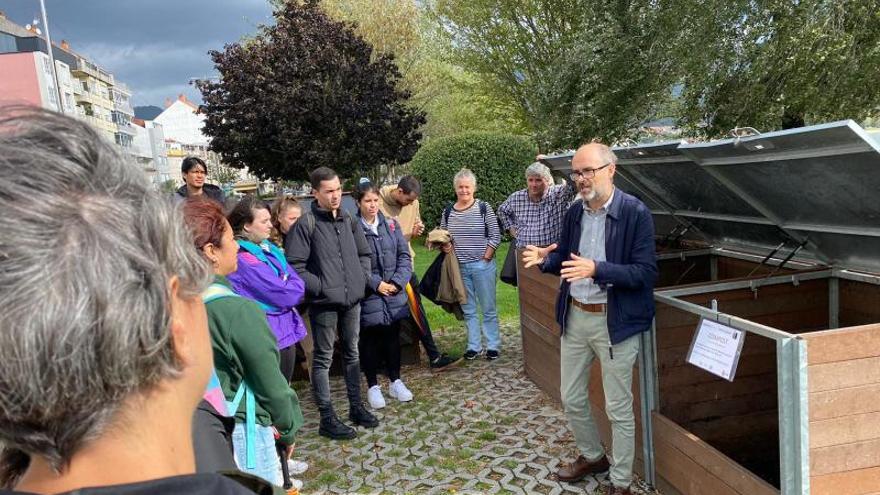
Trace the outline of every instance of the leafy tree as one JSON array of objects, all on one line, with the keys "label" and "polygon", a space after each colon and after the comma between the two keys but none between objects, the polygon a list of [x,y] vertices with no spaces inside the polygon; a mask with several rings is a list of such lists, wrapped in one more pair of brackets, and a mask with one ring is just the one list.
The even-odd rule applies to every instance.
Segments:
[{"label": "leafy tree", "polygon": [[846,118],[861,120],[876,114],[880,100],[880,2],[872,0],[769,0],[758,2],[747,0],[719,0],[704,8],[688,12],[686,38],[678,54],[685,63],[681,99],[682,123],[691,133],[710,137],[719,136],[736,126],[750,126],[766,131]]},{"label": "leafy tree", "polygon": [[172,193],[176,191],[178,187],[176,181],[169,179],[162,182],[159,186],[159,191],[165,193]]},{"label": "leafy tree", "polygon": [[206,119],[204,130],[212,139],[211,148],[221,154],[224,161],[238,168],[247,166],[257,177],[302,180],[310,169],[323,165],[333,167],[342,175],[357,174],[380,165],[407,162],[417,150],[420,136],[418,129],[425,121],[423,113],[408,106],[409,92],[399,88],[400,74],[391,57],[385,55],[374,57],[371,46],[352,31],[352,25],[330,19],[314,0],[286,2],[275,11],[276,25],[261,27],[256,35],[242,42],[227,45],[222,52],[212,50],[211,56],[221,77],[219,81],[202,81],[198,84],[203,96]]},{"label": "leafy tree", "polygon": [[579,0],[560,2],[556,0],[477,0],[470,2],[455,0],[436,0],[435,13],[451,39],[450,47],[464,67],[484,77],[485,90],[496,98],[502,108],[515,117],[523,129],[537,137],[542,149],[568,148],[596,138],[610,142],[622,138],[644,121],[657,116],[664,106],[677,75],[673,58],[668,53],[670,44],[678,38],[678,0],[656,2]]},{"label": "leafy tree", "polygon": [[239,179],[239,171],[223,163],[212,163],[209,169],[208,178],[214,181],[221,185],[229,183],[236,183]]},{"label": "leafy tree", "polygon": [[497,208],[512,192],[523,188],[525,181],[524,173],[527,166],[534,161],[536,150],[534,145],[526,138],[506,134],[470,132],[454,136],[444,137],[430,140],[417,152],[411,163],[411,173],[422,181],[422,192],[420,197],[421,213],[428,229],[438,225],[442,211],[446,204],[456,199],[452,181],[455,174],[462,168],[470,168],[477,177],[477,197]]},{"label": "leafy tree", "polygon": [[571,44],[563,47],[552,68],[533,84],[533,113],[538,122],[535,127],[536,136],[543,149],[575,148],[582,143],[595,139],[610,143],[633,136],[644,121],[665,116],[672,94],[671,89],[678,79],[678,62],[668,48],[676,42],[677,11],[673,8],[674,2],[621,2],[613,2],[603,9],[596,5],[591,8],[577,34],[567,40]]},{"label": "leafy tree", "polygon": [[552,72],[554,65],[574,41],[587,16],[588,0],[561,2],[557,0],[475,0],[466,2],[458,0],[435,0],[433,13],[448,37],[450,50],[463,67],[481,77],[481,90],[494,98],[498,108],[508,113],[526,130],[541,128],[534,109],[539,105],[537,99],[537,86],[542,79]]},{"label": "leafy tree", "polygon": [[515,120],[499,110],[492,96],[481,89],[480,76],[457,65],[447,53],[447,39],[425,7],[426,3],[412,0],[321,0],[321,5],[333,19],[354,23],[354,31],[374,47],[374,57],[380,54],[393,55],[402,75],[400,86],[411,93],[410,104],[426,113],[427,123],[421,130],[425,137],[439,137],[467,131],[515,131],[520,129]]}]

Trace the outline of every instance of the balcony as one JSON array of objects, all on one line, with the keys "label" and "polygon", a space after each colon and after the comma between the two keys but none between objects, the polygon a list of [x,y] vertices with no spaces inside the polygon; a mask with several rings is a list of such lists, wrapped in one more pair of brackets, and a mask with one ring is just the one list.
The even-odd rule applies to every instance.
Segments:
[{"label": "balcony", "polygon": [[96,65],[82,58],[78,58],[77,61],[76,66],[70,68],[71,74],[77,77],[91,77],[102,81],[106,83],[113,84],[114,80],[112,74],[105,71]]},{"label": "balcony", "polygon": [[137,134],[136,130],[134,128],[131,124],[117,124],[117,131],[121,133],[127,134],[132,136],[136,136]]}]

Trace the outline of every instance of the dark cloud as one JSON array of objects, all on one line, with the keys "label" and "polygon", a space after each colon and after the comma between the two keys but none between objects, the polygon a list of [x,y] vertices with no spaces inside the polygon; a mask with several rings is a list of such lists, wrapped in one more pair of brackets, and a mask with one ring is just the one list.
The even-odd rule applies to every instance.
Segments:
[{"label": "dark cloud", "polygon": [[[68,40],[72,49],[88,57],[114,74],[117,79],[129,85],[133,92],[133,100],[136,105],[162,105],[165,98],[173,98],[182,93],[200,102],[198,91],[188,83],[191,78],[211,77],[214,73],[213,65],[207,53],[255,32],[259,24],[271,23],[271,5],[265,0],[46,0],[48,19],[53,41]],[[24,25],[39,17],[39,0],[0,0],[0,8],[12,21]]]}]

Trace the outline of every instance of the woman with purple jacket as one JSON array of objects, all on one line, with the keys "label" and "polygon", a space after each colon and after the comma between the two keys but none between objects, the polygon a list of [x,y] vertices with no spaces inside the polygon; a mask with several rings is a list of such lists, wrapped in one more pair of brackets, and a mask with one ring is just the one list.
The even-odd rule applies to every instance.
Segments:
[{"label": "woman with purple jacket", "polygon": [[296,354],[294,344],[306,336],[306,328],[295,307],[303,301],[305,287],[304,282],[288,264],[282,250],[268,240],[272,230],[270,210],[266,204],[250,195],[240,201],[227,216],[239,246],[237,271],[227,276],[237,294],[257,301],[267,315],[268,324],[275,334],[281,358],[281,372],[289,382],[293,374]]}]

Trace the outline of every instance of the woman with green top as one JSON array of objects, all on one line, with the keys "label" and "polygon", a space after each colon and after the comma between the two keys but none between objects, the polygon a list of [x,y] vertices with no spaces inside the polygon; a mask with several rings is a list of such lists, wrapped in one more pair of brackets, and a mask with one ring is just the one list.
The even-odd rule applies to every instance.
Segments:
[{"label": "woman with green top", "polygon": [[288,455],[293,452],[294,435],[304,421],[297,397],[280,371],[278,351],[274,335],[268,325],[265,314],[255,302],[235,294],[226,276],[236,270],[238,246],[233,237],[233,232],[220,207],[211,201],[197,198],[187,200],[184,205],[184,215],[196,247],[212,265],[216,277],[204,296],[214,357],[214,366],[224,394],[236,421],[233,439],[236,460],[241,470],[261,477],[278,485],[282,485],[280,460],[277,454],[275,432],[279,435],[278,442],[286,446]]}]

